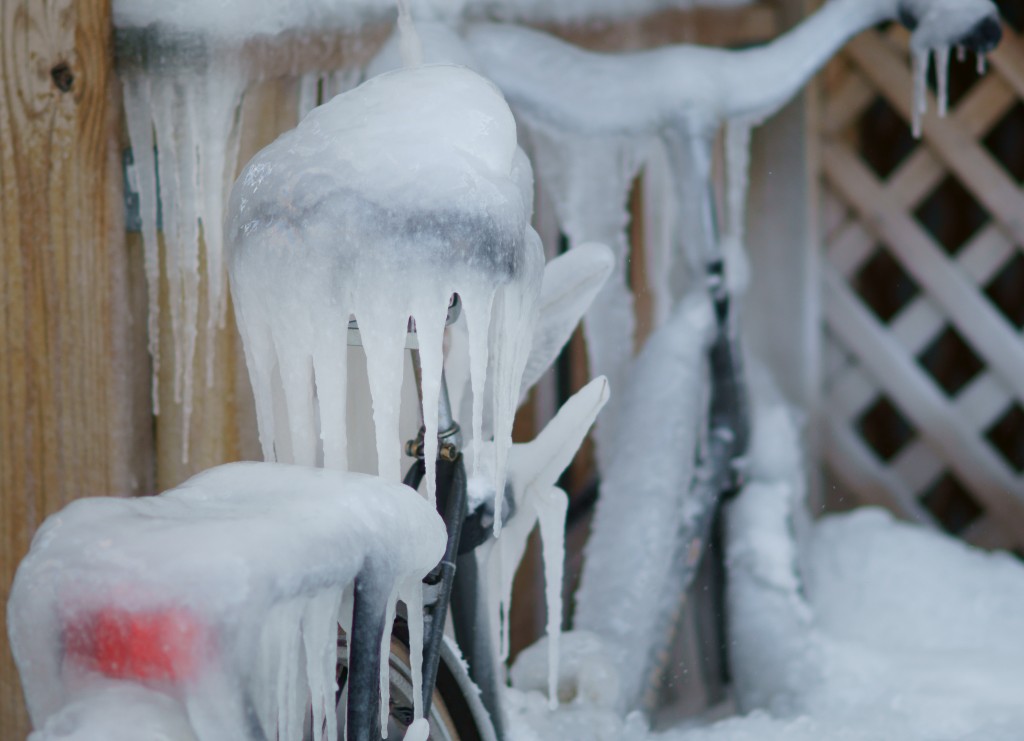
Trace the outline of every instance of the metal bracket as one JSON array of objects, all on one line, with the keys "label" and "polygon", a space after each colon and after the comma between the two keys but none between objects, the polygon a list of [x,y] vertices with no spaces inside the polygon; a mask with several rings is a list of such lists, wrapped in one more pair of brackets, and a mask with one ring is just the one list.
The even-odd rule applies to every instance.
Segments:
[{"label": "metal bracket", "polygon": [[[141,233],[142,225],[138,178],[135,166],[133,150],[129,148],[122,152],[122,163],[124,187],[125,227],[128,233]],[[157,230],[162,232],[163,226],[162,199],[160,198],[159,177],[159,166],[154,147],[154,164],[157,186]]]}]

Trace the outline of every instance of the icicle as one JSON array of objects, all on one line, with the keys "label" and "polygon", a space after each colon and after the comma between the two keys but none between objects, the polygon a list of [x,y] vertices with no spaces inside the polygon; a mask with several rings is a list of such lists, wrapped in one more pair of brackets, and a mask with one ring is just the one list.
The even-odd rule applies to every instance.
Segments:
[{"label": "icicle", "polygon": [[409,639],[409,646],[410,668],[412,676],[414,712],[414,719],[421,719],[424,715],[422,681],[423,646],[424,640],[423,605],[423,584],[421,580],[413,578],[402,586],[399,597],[406,606],[406,610]]},{"label": "icicle", "polygon": [[[420,298],[413,310],[418,340],[421,375],[422,418],[424,425],[424,461],[437,461],[439,443],[438,439],[439,405],[444,356],[443,349],[443,339],[450,294],[446,297],[443,291]],[[426,465],[426,483],[428,501],[436,503],[436,466]]]},{"label": "icicle", "polygon": [[323,80],[322,102],[326,102],[336,96],[350,90],[358,85],[363,75],[363,69],[356,67],[350,67],[329,72]]},{"label": "icicle", "polygon": [[286,406],[288,423],[287,429],[291,455],[285,460],[291,463],[307,466],[316,466],[318,447],[316,437],[314,406],[314,384],[312,360],[305,352],[296,352],[294,348],[279,345],[277,354],[281,376],[283,395]]},{"label": "icicle", "polygon": [[312,705],[312,721],[313,741],[337,741],[335,705],[336,682],[330,680],[336,676],[338,615],[342,596],[339,591],[327,589],[308,602],[303,619],[302,630],[306,660],[307,678]]},{"label": "icicle", "polygon": [[957,53],[957,58],[958,62],[962,63],[966,61],[967,53],[966,47],[962,45],[957,45],[956,49]]},{"label": "icicle", "polygon": [[976,56],[977,70],[977,75],[985,75],[987,68],[987,58],[985,54],[979,51]]},{"label": "icicle", "polygon": [[395,585],[388,600],[385,616],[383,634],[380,649],[380,670],[379,677],[380,699],[380,721],[383,738],[388,738],[387,730],[390,711],[390,667],[391,637],[399,594],[399,585]]},{"label": "icicle", "polygon": [[537,512],[544,564],[547,617],[549,707],[554,710],[558,705],[559,645],[563,612],[562,595],[565,554],[565,530],[568,505],[568,497],[562,489],[556,487],[538,497],[534,503]]},{"label": "icicle", "polygon": [[922,134],[922,119],[927,110],[927,78],[931,57],[931,49],[913,49],[912,56],[913,92],[912,113],[912,130],[914,138],[920,138]]},{"label": "icicle", "polygon": [[[494,292],[472,291],[464,291],[459,294],[462,300],[469,338],[470,382],[472,397],[472,438],[475,443],[482,444],[485,440],[483,431],[484,403],[490,355],[489,348],[489,338]],[[484,463],[484,455],[474,455],[472,476],[476,477],[480,472]]]},{"label": "icicle", "polygon": [[[224,324],[226,309],[222,230],[225,199],[234,175],[239,143],[241,101],[245,85],[245,74],[233,60],[217,58],[217,74],[201,76],[187,70],[177,74],[160,71],[126,72],[124,85],[125,107],[138,181],[149,304],[149,344],[153,362],[154,409],[159,413],[159,374],[162,363],[159,348],[161,270],[157,232],[157,194],[162,216],[164,239],[163,276],[166,280],[174,363],[174,400],[182,406],[182,459],[187,462],[190,423],[193,403],[193,366],[199,332],[200,263],[206,266],[207,326],[203,329],[207,385],[213,382],[215,331]],[[154,131],[160,177],[157,185],[151,154],[154,148]]]},{"label": "icicle", "polygon": [[421,718],[417,720],[408,728],[404,737],[404,741],[428,741],[430,728],[429,723],[426,719]]},{"label": "icicle", "polygon": [[344,310],[337,314],[334,321],[325,323],[319,329],[313,356],[316,392],[319,406],[320,429],[324,467],[348,471],[347,446],[347,400],[348,354],[347,339],[349,312]]},{"label": "icicle", "polygon": [[324,81],[324,77],[318,72],[306,72],[300,77],[299,88],[299,95],[297,109],[297,119],[300,121],[320,103],[320,94]]},{"label": "icicle", "polygon": [[158,382],[161,362],[159,337],[160,251],[158,236],[158,207],[159,197],[154,146],[153,117],[153,106],[150,94],[150,80],[143,74],[127,74],[123,77],[125,113],[134,162],[133,166],[138,193],[144,254],[144,269],[147,283],[148,303],[148,346],[153,365],[151,381],[151,392],[154,414],[160,414],[160,400]]},{"label": "icicle", "polygon": [[730,238],[742,245],[745,240],[745,225],[747,196],[749,188],[749,171],[751,136],[752,128],[750,122],[733,119],[727,122],[725,133],[725,153],[727,177],[727,225],[725,237]]},{"label": "icicle", "polygon": [[397,0],[398,10],[398,18],[397,23],[400,35],[400,48],[404,67],[414,67],[423,63],[423,54],[422,43],[411,16],[408,0]]},{"label": "icicle", "polygon": [[948,46],[937,47],[934,51],[935,55],[936,72],[937,94],[938,100],[937,104],[938,114],[940,118],[946,117],[948,110],[949,71],[950,49]]},{"label": "icicle", "polygon": [[399,429],[400,398],[404,365],[403,359],[408,323],[408,315],[381,305],[385,297],[379,297],[373,310],[361,311],[358,304],[355,313],[366,355],[367,369],[373,406],[373,416],[378,459],[378,473],[385,481],[401,481],[401,453]]}]

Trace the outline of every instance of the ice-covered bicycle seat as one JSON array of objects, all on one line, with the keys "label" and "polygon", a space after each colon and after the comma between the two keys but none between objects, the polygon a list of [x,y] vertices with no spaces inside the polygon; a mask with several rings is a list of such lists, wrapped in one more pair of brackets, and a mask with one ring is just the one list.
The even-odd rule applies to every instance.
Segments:
[{"label": "ice-covered bicycle seat", "polygon": [[8,609],[9,633],[35,728],[43,728],[51,715],[117,680],[164,687],[183,707],[199,741],[242,738],[247,706],[256,711],[267,738],[299,738],[308,707],[321,719],[334,715],[337,624],[351,624],[353,581],[376,586],[411,605],[421,604],[420,582],[442,556],[446,540],[444,525],[434,508],[413,490],[366,475],[269,463],[234,463],[211,469],[158,496],[141,498],[92,498],[77,500],[46,520],[17,572]]},{"label": "ice-covered bicycle seat", "polygon": [[[494,474],[502,479],[519,386],[528,353],[543,264],[541,242],[529,223],[532,212],[532,171],[517,143],[515,121],[502,95],[492,83],[467,68],[451,65],[429,65],[400,69],[378,76],[314,110],[295,128],[261,151],[246,167],[233,189],[227,230],[232,291],[256,397],[261,439],[266,459],[347,468],[345,419],[346,327],[351,316],[357,319],[367,357],[381,476],[395,481],[399,476],[398,406],[402,352],[410,317],[420,338],[424,410],[436,410],[442,363],[442,339],[450,296],[459,294],[471,337],[475,431],[479,431],[485,388],[491,391],[498,451]],[[428,457],[436,438],[436,411],[424,414]]]}]

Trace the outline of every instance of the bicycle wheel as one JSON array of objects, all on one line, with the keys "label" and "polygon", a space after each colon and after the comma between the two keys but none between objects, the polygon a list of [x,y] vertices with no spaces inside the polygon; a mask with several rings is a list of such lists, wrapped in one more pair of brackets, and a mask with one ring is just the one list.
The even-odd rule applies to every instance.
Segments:
[{"label": "bicycle wheel", "polygon": [[[495,735],[489,719],[462,663],[446,643],[443,648],[428,719],[431,741],[494,741]],[[403,739],[413,719],[413,689],[411,663],[409,657],[407,630],[403,621],[398,620],[392,635],[389,659],[390,693],[387,739]],[[347,667],[345,636],[340,636],[338,643],[338,679],[339,693],[337,706],[339,741],[344,739]]]}]

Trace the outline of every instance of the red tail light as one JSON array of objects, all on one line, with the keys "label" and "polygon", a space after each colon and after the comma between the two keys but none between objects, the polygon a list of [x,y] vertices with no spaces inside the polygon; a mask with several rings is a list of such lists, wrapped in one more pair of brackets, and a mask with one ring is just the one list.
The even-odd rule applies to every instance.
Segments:
[{"label": "red tail light", "polygon": [[195,678],[209,654],[210,630],[194,615],[181,607],[147,611],[129,611],[116,607],[109,607],[84,615],[76,615],[64,625],[64,643],[66,656],[81,666],[117,679],[179,681]]}]

